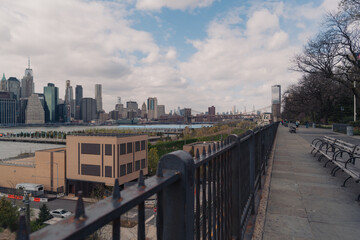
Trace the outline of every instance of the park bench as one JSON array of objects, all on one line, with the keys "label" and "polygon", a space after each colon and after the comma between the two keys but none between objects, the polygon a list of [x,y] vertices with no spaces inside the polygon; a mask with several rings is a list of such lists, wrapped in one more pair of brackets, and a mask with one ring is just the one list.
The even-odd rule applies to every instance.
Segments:
[{"label": "park bench", "polygon": [[[360,160],[356,161],[356,159],[360,159],[360,146],[356,145],[337,139],[326,136],[322,138],[317,138],[312,141],[311,147],[313,148],[311,152],[312,153],[316,150],[314,157],[318,153],[320,153],[318,160],[320,162],[322,158],[328,159],[324,165],[325,168],[329,162],[335,165],[331,171],[331,173],[334,177],[337,171],[341,170],[349,175],[345,180],[342,185],[344,188],[347,181],[352,178],[354,179],[357,184],[360,180]],[[360,193],[356,199],[360,202]]]}]

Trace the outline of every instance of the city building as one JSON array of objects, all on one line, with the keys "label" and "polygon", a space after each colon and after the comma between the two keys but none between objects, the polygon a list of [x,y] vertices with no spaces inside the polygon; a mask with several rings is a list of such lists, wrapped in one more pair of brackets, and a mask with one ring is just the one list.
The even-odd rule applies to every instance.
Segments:
[{"label": "city building", "polygon": [[57,122],[58,120],[58,107],[57,109],[58,104],[59,92],[58,88],[52,83],[48,83],[48,85],[44,87],[45,107],[44,105],[45,113],[45,122]]},{"label": "city building", "polygon": [[109,116],[110,114],[110,119],[115,120],[119,120],[119,111],[115,110],[111,111],[110,110]]},{"label": "city building", "polygon": [[97,113],[96,109],[97,105],[96,100],[92,98],[83,98],[81,102],[81,119],[85,122],[91,122],[91,121],[96,119],[97,117]]},{"label": "city building", "polygon": [[13,97],[16,101],[16,121],[19,122],[20,122],[20,97],[21,91],[20,82],[17,78],[13,77],[10,77],[7,81],[7,86],[8,92],[12,93],[13,95]]},{"label": "city building", "polygon": [[0,125],[12,125],[16,123],[16,100],[10,95],[13,95],[9,92],[0,92]]},{"label": "city building", "polygon": [[281,114],[281,86],[279,85],[273,85],[271,89],[272,110],[272,114],[273,122],[276,122],[280,120]]},{"label": "city building", "polygon": [[209,107],[208,108],[208,115],[215,115],[216,111],[215,112],[215,107],[213,106]]},{"label": "city building", "polygon": [[143,102],[141,110],[141,118],[144,118],[142,119],[147,118],[147,113],[146,106],[145,102]]},{"label": "city building", "polygon": [[99,112],[103,110],[102,101],[102,85],[100,84],[96,84],[95,87],[95,93],[96,107],[96,111]]},{"label": "city building", "polygon": [[30,57],[28,63],[28,68],[25,69],[25,74],[21,81],[21,98],[27,98],[31,96],[33,94],[34,90],[33,73],[32,69],[30,67]]},{"label": "city building", "polygon": [[158,118],[166,114],[165,111],[165,105],[158,105],[157,110],[158,108]]},{"label": "city building", "polygon": [[45,122],[45,115],[44,106],[40,99],[38,94],[34,93],[28,99],[26,108],[25,119],[25,123],[28,124],[44,124]]},{"label": "city building", "polygon": [[120,100],[120,103],[118,102],[115,107],[115,110],[119,112],[119,118],[124,118],[127,116],[122,113],[124,113],[124,109],[123,104],[122,105]]},{"label": "city building", "polygon": [[66,80],[65,98],[64,102],[65,110],[65,117],[64,115],[65,122],[70,122],[73,117],[74,117],[75,113],[75,103],[73,95],[73,89],[71,85],[70,84],[70,80]]},{"label": "city building", "polygon": [[81,118],[81,101],[83,97],[83,89],[81,85],[76,85],[75,92],[75,118],[76,120],[80,120]]},{"label": "city building", "polygon": [[146,175],[148,173],[147,168],[147,147],[148,135],[118,134],[99,134],[97,135],[72,135],[67,137],[66,154],[66,159],[68,159],[66,166],[67,186],[68,194],[75,194],[78,190],[82,190],[85,195],[89,193],[93,187],[95,182],[109,186],[113,186],[115,178],[118,178],[120,185],[138,178],[141,168]]},{"label": "city building", "polygon": [[191,123],[191,108],[184,108],[184,119],[185,123]]},{"label": "city building", "polygon": [[158,118],[157,99],[156,97],[149,97],[147,100],[148,119],[156,119]]},{"label": "city building", "polygon": [[0,91],[7,92],[7,81],[5,77],[5,73],[3,73],[3,76],[0,82]]},{"label": "city building", "polygon": [[126,104],[126,108],[129,110],[127,111],[132,110],[137,111],[138,107],[138,106],[137,102],[133,101],[127,101]]}]

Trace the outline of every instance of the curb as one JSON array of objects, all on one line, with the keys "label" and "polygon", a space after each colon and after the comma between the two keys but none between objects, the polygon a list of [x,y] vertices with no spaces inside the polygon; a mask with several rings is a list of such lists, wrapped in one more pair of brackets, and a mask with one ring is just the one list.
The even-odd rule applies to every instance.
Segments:
[{"label": "curb", "polygon": [[266,214],[268,203],[270,188],[271,179],[273,162],[274,160],[274,156],[277,140],[277,136],[276,134],[274,142],[270,155],[268,163],[268,169],[267,167],[265,182],[262,190],[260,202],[258,208],[258,212],[256,217],[254,229],[253,234],[251,239],[254,240],[262,240],[263,238],[264,229],[266,218]]}]

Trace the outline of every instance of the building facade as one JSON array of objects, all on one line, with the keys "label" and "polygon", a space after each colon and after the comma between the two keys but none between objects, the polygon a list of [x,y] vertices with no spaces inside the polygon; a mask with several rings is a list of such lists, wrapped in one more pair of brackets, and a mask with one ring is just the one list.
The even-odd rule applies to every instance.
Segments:
[{"label": "building facade", "polygon": [[75,92],[75,118],[76,120],[80,120],[81,118],[81,103],[83,96],[83,89],[81,85],[76,85]]},{"label": "building facade", "polygon": [[120,185],[138,178],[140,170],[143,170],[144,174],[148,174],[147,165],[147,147],[148,135],[114,134],[105,134],[103,135],[75,135],[67,136],[66,157],[67,161],[66,168],[67,184],[68,194],[74,194],[80,189],[84,191],[85,195],[90,192],[96,182],[108,186],[113,186],[115,178],[119,179]]},{"label": "building facade", "polygon": [[48,83],[48,84],[44,89],[45,107],[44,105],[45,113],[45,122],[57,122],[58,120],[58,113],[57,108],[58,102],[59,96],[58,98],[59,93],[58,89],[54,84],[50,83]]},{"label": "building facade", "polygon": [[149,119],[157,119],[158,117],[158,111],[157,106],[158,106],[157,102],[157,98],[155,97],[151,97],[149,98],[148,98],[147,102],[148,118]]},{"label": "building facade", "polygon": [[75,111],[75,103],[73,95],[73,89],[71,85],[70,84],[70,80],[66,80],[65,98],[64,102],[65,110],[65,117],[64,115],[65,122],[70,122],[73,117],[74,119]]},{"label": "building facade", "polygon": [[45,122],[45,113],[43,105],[39,97],[39,95],[34,93],[28,99],[26,108],[25,119],[25,123],[28,124],[44,124]]},{"label": "building facade", "polygon": [[21,81],[21,98],[27,98],[31,96],[34,92],[33,72],[33,71],[30,67],[30,61],[29,59],[28,68],[25,69],[25,74]]},{"label": "building facade", "polygon": [[14,125],[16,122],[16,100],[11,97],[11,93],[7,92],[0,92],[0,125]]},{"label": "building facade", "polygon": [[8,91],[7,88],[7,81],[5,77],[5,73],[3,73],[3,76],[0,82],[0,91],[8,92],[6,91]]},{"label": "building facade", "polygon": [[281,86],[279,85],[275,85],[271,87],[271,92],[272,110],[272,114],[273,122],[276,122],[280,120],[281,116]]},{"label": "building facade", "polygon": [[208,108],[208,114],[214,116],[216,111],[215,112],[215,107],[213,106],[209,107]]},{"label": "building facade", "polygon": [[81,119],[85,122],[91,122],[91,121],[96,119],[97,118],[96,105],[96,100],[91,98],[83,98],[81,102]]},{"label": "building facade", "polygon": [[100,84],[96,84],[95,87],[95,93],[96,107],[96,111],[99,112],[103,110],[102,101],[102,85]]},{"label": "building facade", "polygon": [[166,114],[165,111],[165,105],[158,105],[157,110],[158,108],[158,118],[159,118],[164,115]]}]

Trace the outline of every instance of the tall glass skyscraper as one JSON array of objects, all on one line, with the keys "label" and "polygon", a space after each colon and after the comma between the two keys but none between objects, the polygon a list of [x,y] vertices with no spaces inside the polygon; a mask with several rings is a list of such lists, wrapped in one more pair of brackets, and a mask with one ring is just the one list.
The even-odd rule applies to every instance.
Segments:
[{"label": "tall glass skyscraper", "polygon": [[57,122],[58,120],[58,113],[57,108],[59,95],[58,88],[52,83],[48,83],[48,86],[45,86],[44,89],[45,107],[44,105],[45,113],[45,122]]},{"label": "tall glass skyscraper", "polygon": [[103,110],[102,101],[102,85],[100,84],[96,84],[95,87],[95,94],[96,106],[97,112],[99,112]]}]

